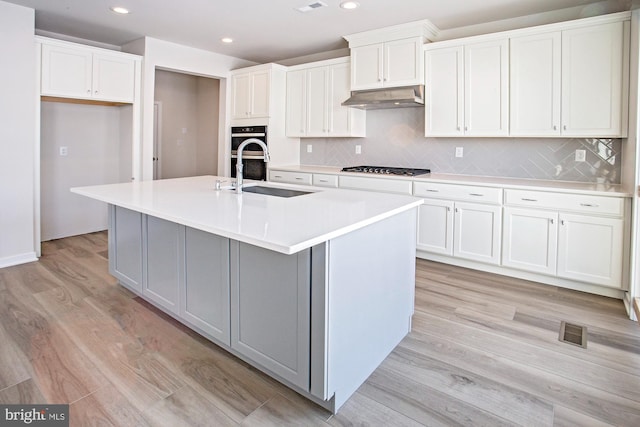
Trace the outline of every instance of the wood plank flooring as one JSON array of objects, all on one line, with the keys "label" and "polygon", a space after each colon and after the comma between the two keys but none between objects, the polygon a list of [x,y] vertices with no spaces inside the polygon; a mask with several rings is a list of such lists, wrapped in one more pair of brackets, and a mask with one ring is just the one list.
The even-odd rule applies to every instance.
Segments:
[{"label": "wood plank flooring", "polygon": [[[426,261],[417,260],[416,307],[412,331],[335,416],[312,403],[204,339],[117,284],[107,271],[107,234],[101,232],[43,243],[43,256],[39,262],[0,269],[0,403],[70,403],[71,426],[384,426],[640,426],[640,326],[628,319],[621,301]],[[558,341],[561,320],[588,327],[588,343],[585,349]]]}]

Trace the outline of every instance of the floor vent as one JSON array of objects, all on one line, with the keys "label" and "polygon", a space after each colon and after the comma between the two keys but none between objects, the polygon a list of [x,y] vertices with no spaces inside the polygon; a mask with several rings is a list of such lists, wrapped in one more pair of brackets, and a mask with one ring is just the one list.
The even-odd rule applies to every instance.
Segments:
[{"label": "floor vent", "polygon": [[585,348],[587,347],[587,327],[569,323],[562,321],[561,324],[559,336],[559,341]]}]

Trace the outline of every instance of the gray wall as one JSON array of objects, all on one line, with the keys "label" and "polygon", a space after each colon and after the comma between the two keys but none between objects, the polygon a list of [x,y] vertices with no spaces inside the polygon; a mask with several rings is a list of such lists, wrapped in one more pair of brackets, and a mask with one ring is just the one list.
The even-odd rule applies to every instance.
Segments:
[{"label": "gray wall", "polygon": [[217,171],[218,131],[218,114],[219,80],[168,71],[156,70],[155,81],[155,101],[162,102],[161,150],[159,154],[161,165],[161,179],[209,174],[214,176]]},{"label": "gray wall", "polygon": [[[558,180],[567,181],[620,183],[621,148],[622,140],[618,139],[536,138],[424,138],[424,108],[399,108],[401,109],[371,110],[367,112],[367,138],[301,138],[301,165],[350,166],[368,164],[372,165],[429,168],[432,172],[471,175]],[[587,150],[586,162],[575,162],[575,149]],[[455,147],[463,147],[465,155],[461,158],[455,158]],[[355,145],[362,145],[362,155],[355,154]],[[313,153],[307,153],[307,144],[312,144]]]},{"label": "gray wall", "polygon": [[[72,187],[115,183],[129,180],[131,173],[131,162],[124,162],[125,171],[120,170],[121,145],[129,144],[123,157],[131,159],[131,137],[125,139],[126,143],[121,142],[121,108],[131,113],[131,107],[118,107],[47,102],[41,102],[41,237],[43,241],[107,229],[107,209],[105,203],[74,194],[68,190]],[[65,156],[60,156],[59,147],[67,147],[69,153]],[[131,115],[127,119],[131,123]],[[129,130],[131,125],[125,125]]]}]

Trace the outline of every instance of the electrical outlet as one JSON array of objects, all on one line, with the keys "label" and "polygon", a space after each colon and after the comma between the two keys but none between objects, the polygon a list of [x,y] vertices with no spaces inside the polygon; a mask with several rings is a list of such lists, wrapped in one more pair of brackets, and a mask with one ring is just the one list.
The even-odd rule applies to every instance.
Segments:
[{"label": "electrical outlet", "polygon": [[62,156],[67,156],[68,154],[68,147],[66,146],[63,146],[59,147],[59,155]]},{"label": "electrical outlet", "polygon": [[361,154],[362,152],[361,145],[355,145],[355,153],[357,154]]},{"label": "electrical outlet", "polygon": [[308,144],[307,147],[307,153],[312,153],[312,144]]},{"label": "electrical outlet", "polygon": [[575,161],[578,162],[584,162],[586,159],[586,150],[581,150],[579,149],[575,151]]},{"label": "electrical outlet", "polygon": [[463,156],[463,147],[456,147],[455,152],[455,157],[460,158],[464,157]]}]

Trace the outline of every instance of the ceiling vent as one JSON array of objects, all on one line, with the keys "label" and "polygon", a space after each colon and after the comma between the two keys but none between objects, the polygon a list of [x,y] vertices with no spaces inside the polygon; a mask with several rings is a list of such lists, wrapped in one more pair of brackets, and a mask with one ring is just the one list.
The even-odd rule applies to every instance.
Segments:
[{"label": "ceiling vent", "polygon": [[321,1],[315,1],[304,6],[296,8],[299,12],[305,13],[313,10],[316,9],[328,6],[327,4]]}]

